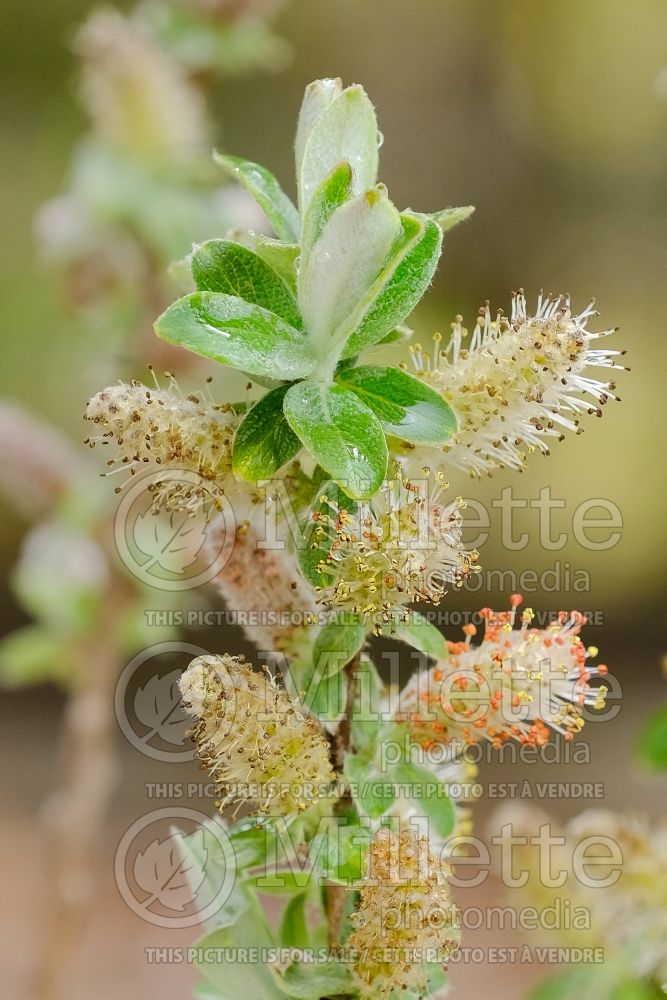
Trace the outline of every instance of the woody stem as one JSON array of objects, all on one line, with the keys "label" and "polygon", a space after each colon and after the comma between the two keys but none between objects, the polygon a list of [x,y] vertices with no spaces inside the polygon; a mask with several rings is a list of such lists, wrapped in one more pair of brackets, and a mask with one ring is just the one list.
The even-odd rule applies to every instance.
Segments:
[{"label": "woody stem", "polygon": [[[334,739],[333,754],[335,767],[339,774],[343,770],[345,758],[351,747],[351,729],[357,685],[357,674],[362,655],[358,652],[347,664],[344,669],[347,685],[345,710]],[[343,885],[330,884],[327,889],[328,944],[331,949],[339,947],[347,890]],[[350,801],[350,793],[346,793],[336,803],[336,812],[340,813]]]}]

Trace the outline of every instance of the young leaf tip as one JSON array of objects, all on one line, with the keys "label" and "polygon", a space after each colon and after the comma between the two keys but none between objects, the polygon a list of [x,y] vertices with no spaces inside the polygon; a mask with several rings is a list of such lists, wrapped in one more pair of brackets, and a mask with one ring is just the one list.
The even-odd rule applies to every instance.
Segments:
[{"label": "young leaf tip", "polygon": [[339,76],[334,78],[323,78],[313,81],[307,85],[305,92],[305,96],[313,95],[331,98],[339,95],[343,90],[343,83]]},{"label": "young leaf tip", "polygon": [[455,226],[471,217],[475,210],[475,206],[470,205],[459,207],[450,207],[432,214],[431,217],[440,227],[443,233],[447,232]]}]

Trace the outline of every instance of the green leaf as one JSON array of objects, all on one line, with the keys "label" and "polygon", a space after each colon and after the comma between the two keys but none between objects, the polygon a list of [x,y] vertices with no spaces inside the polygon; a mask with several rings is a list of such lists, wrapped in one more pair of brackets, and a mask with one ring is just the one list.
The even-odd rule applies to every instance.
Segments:
[{"label": "green leaf", "polygon": [[314,192],[303,221],[301,241],[301,249],[302,261],[307,259],[314,245],[321,235],[325,226],[337,208],[350,199],[351,195],[353,175],[350,164],[344,161],[336,166],[333,170],[318,186]]},{"label": "green leaf", "polygon": [[446,786],[427,768],[411,763],[401,763],[391,773],[394,781],[399,784],[408,786],[410,797],[423,816],[427,817],[437,835],[445,840],[453,833],[455,823],[455,808],[446,793]]},{"label": "green leaf", "polygon": [[312,874],[309,870],[293,872],[290,868],[283,871],[279,870],[264,874],[254,875],[246,879],[245,883],[260,894],[277,895],[284,895],[303,894],[309,887],[312,880]]},{"label": "green leaf", "polygon": [[368,657],[362,656],[356,675],[356,707],[352,720],[352,743],[358,755],[354,759],[367,761],[374,756],[379,743],[380,734],[385,724],[382,717],[383,707],[383,687],[376,668]]},{"label": "green leaf", "polygon": [[638,750],[642,760],[656,770],[667,770],[667,705],[662,705],[649,719],[640,735],[638,743]]},{"label": "green leaf", "polygon": [[242,915],[235,925],[211,932],[198,941],[196,967],[211,986],[218,990],[223,1000],[237,1000],[241,997],[260,997],[264,1000],[282,1000],[283,995],[276,984],[269,966],[259,962],[238,961],[234,963],[216,958],[227,950],[238,948],[271,948],[275,944],[259,906]]},{"label": "green leaf", "polygon": [[324,626],[318,634],[313,647],[313,658],[318,673],[323,677],[329,677],[343,669],[346,664],[361,650],[366,640],[366,629],[361,620],[349,615],[339,621],[331,622]]},{"label": "green leaf", "polygon": [[[366,856],[372,837],[369,826],[364,826],[354,823],[346,825],[332,823],[323,834],[322,848],[317,855],[317,865],[324,877],[332,881],[353,886],[359,882],[363,876]],[[317,836],[313,842],[317,842]]]},{"label": "green leaf", "polygon": [[451,229],[460,223],[467,220],[475,211],[475,206],[467,206],[463,207],[450,207],[436,213],[432,213],[431,217],[439,226],[444,233]]},{"label": "green leaf", "polygon": [[355,356],[354,358],[344,359],[338,362],[335,369],[334,374],[334,381],[338,374],[350,368],[354,367],[356,363],[357,357]]},{"label": "green leaf", "polygon": [[374,345],[405,320],[422,297],[434,275],[442,248],[442,232],[434,222],[426,217],[406,213],[401,216],[403,234],[392,257],[372,289],[366,311],[359,317],[359,321],[344,350],[343,357],[350,357]]},{"label": "green leaf", "polygon": [[299,304],[312,349],[322,360],[333,356],[337,361],[340,350],[368,308],[367,303],[372,300],[377,279],[394,248],[401,231],[401,217],[381,186],[377,186],[341,205],[330,217],[308,255],[302,259],[297,280]]},{"label": "green leaf", "polygon": [[212,292],[195,292],[176,301],[158,319],[155,325],[156,334],[166,341],[249,373],[284,380],[291,380],[304,377],[314,369],[316,361],[309,351],[303,334],[269,311],[235,296]]},{"label": "green leaf", "polygon": [[312,652],[315,639],[321,626],[315,622],[304,622],[301,628],[295,631],[285,644],[285,654],[287,658],[287,662],[283,664],[283,679],[287,688],[292,696],[303,701],[303,695],[308,687],[314,669]]},{"label": "green leaf", "polygon": [[286,996],[295,1000],[318,1000],[322,997],[345,995],[349,996],[356,995],[356,988],[348,968],[345,964],[332,961],[326,961],[322,963],[293,963],[282,973],[275,971],[278,986]]},{"label": "green leaf", "polygon": [[386,813],[394,803],[396,796],[395,787],[388,776],[376,777],[364,760],[351,754],[347,754],[345,759],[344,770],[345,775],[350,783],[350,790],[359,814],[374,819],[378,819]]},{"label": "green leaf", "polygon": [[227,827],[227,832],[231,842],[236,868],[240,871],[254,868],[265,863],[266,857],[271,853],[277,851],[279,846],[282,842],[279,837],[293,824],[294,818],[287,820],[280,818],[257,818],[244,819]]},{"label": "green leaf", "polygon": [[388,454],[384,431],[372,411],[352,392],[338,385],[329,386],[313,382],[301,382],[289,388],[284,401],[284,411],[290,425],[308,450],[336,482],[354,499],[368,498],[375,493],[385,478]]},{"label": "green leaf", "polygon": [[281,279],[290,291],[296,296],[297,260],[300,249],[298,244],[277,240],[259,233],[253,233],[254,246],[256,254],[269,265]]},{"label": "green leaf", "polygon": [[332,511],[327,502],[323,501],[322,496],[337,505],[338,509],[354,516],[358,508],[357,503],[346,495],[334,481],[330,480],[322,483],[318,489],[317,495],[310,508],[302,545],[298,551],[298,559],[301,570],[308,581],[315,587],[328,587],[333,579],[332,574],[319,567],[326,560],[336,535],[332,522]]},{"label": "green leaf", "polygon": [[251,482],[270,478],[302,449],[301,442],[289,426],[283,412],[283,401],[289,386],[280,386],[269,392],[254,404],[240,424],[234,437],[232,465],[234,473]]},{"label": "green leaf", "polygon": [[301,329],[302,321],[295,299],[275,272],[262,258],[243,245],[225,240],[211,240],[199,246],[193,253],[191,264],[193,277],[198,290],[216,292],[237,296],[272,312],[296,329]]},{"label": "green leaf", "polygon": [[362,86],[354,85],[346,89],[331,101],[327,100],[319,105],[317,113],[309,128],[304,142],[297,136],[298,143],[304,145],[300,160],[297,150],[297,174],[300,210],[304,214],[315,189],[339,162],[348,161],[354,169],[354,193],[360,193],[376,183],[378,164],[378,128],[374,109]]},{"label": "green leaf", "polygon": [[298,118],[295,141],[295,158],[297,178],[299,179],[306,142],[317,120],[322,113],[343,91],[341,78],[325,78],[311,82],[306,86],[303,99]]},{"label": "green leaf", "polygon": [[[216,898],[228,868],[237,869],[236,855],[230,848],[220,820],[214,818],[203,824],[187,836],[176,828],[172,829],[172,835],[183,860],[182,871],[190,883],[193,894],[203,908]],[[248,909],[251,904],[251,898],[242,884],[235,878],[232,890],[206,922],[209,927],[219,928],[233,925]]]},{"label": "green leaf", "polygon": [[448,404],[438,393],[416,377],[397,368],[370,365],[344,370],[337,375],[337,382],[354,391],[359,397],[376,415],[387,433],[413,444],[440,444],[454,433],[457,426],[456,417]]},{"label": "green leaf", "polygon": [[291,695],[299,699],[308,710],[323,720],[335,721],[340,719],[345,709],[347,688],[345,673],[341,669],[347,661],[329,654],[325,650],[316,653],[315,644],[322,629],[319,625],[311,624],[301,629],[301,639],[296,649],[289,650],[290,661],[288,670],[284,675],[285,683]]},{"label": "green leaf", "polygon": [[[193,1000],[229,1000],[229,993],[226,997],[210,984],[203,982],[196,985],[193,990]],[[236,998],[232,998],[232,1000],[236,1000]]]},{"label": "green leaf", "polygon": [[330,623],[318,631],[306,672],[300,677],[300,688],[303,692],[303,700],[305,707],[321,719],[331,721],[341,718],[345,709],[347,693],[347,681],[343,669],[360,650],[366,641],[366,628],[350,614],[347,621]]},{"label": "green leaf", "polygon": [[279,940],[281,947],[290,948],[304,948],[309,946],[310,938],[305,909],[307,898],[306,894],[302,892],[288,900],[282,915],[279,930]]},{"label": "green leaf", "polygon": [[341,718],[345,709],[347,689],[347,682],[344,672],[339,671],[327,676],[323,676],[314,670],[308,679],[303,700],[305,707],[323,721],[335,721]]},{"label": "green leaf", "polygon": [[401,641],[439,661],[448,660],[448,651],[445,638],[438,628],[417,611],[411,611],[407,621],[397,621],[392,629],[391,635]]},{"label": "green leaf", "polygon": [[400,324],[392,330],[378,342],[377,346],[391,344],[406,343],[412,336],[415,330],[404,324]]},{"label": "green leaf", "polygon": [[286,194],[275,177],[269,170],[257,164],[239,157],[229,156],[214,152],[213,157],[215,162],[231,177],[245,187],[265,213],[279,238],[289,242],[298,242],[300,231],[300,223],[298,211],[291,200]]}]

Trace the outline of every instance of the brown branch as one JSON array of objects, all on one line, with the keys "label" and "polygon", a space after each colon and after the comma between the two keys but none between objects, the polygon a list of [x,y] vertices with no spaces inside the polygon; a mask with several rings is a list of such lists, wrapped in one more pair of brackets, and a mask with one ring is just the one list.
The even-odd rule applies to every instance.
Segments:
[{"label": "brown branch", "polygon": [[[362,653],[357,653],[345,666],[344,671],[347,682],[346,701],[344,713],[335,735],[333,750],[334,764],[338,773],[343,771],[345,756],[351,748],[351,731],[355,698],[357,689],[357,675]],[[333,950],[339,947],[347,892],[345,886],[330,884],[327,888],[327,907],[328,941],[329,948]],[[348,792],[337,801],[336,812],[340,813],[350,800],[350,794]]]},{"label": "brown branch", "polygon": [[61,733],[64,757],[60,787],[53,791],[44,805],[42,820],[49,873],[44,935],[32,986],[34,1000],[59,1000],[69,995],[68,984],[95,889],[105,826],[111,797],[118,778],[119,768],[113,704],[115,686],[123,659],[113,636],[117,619],[123,608],[123,599],[114,593],[109,597],[103,628],[80,645],[77,654],[80,675],[78,686],[68,698]]}]

